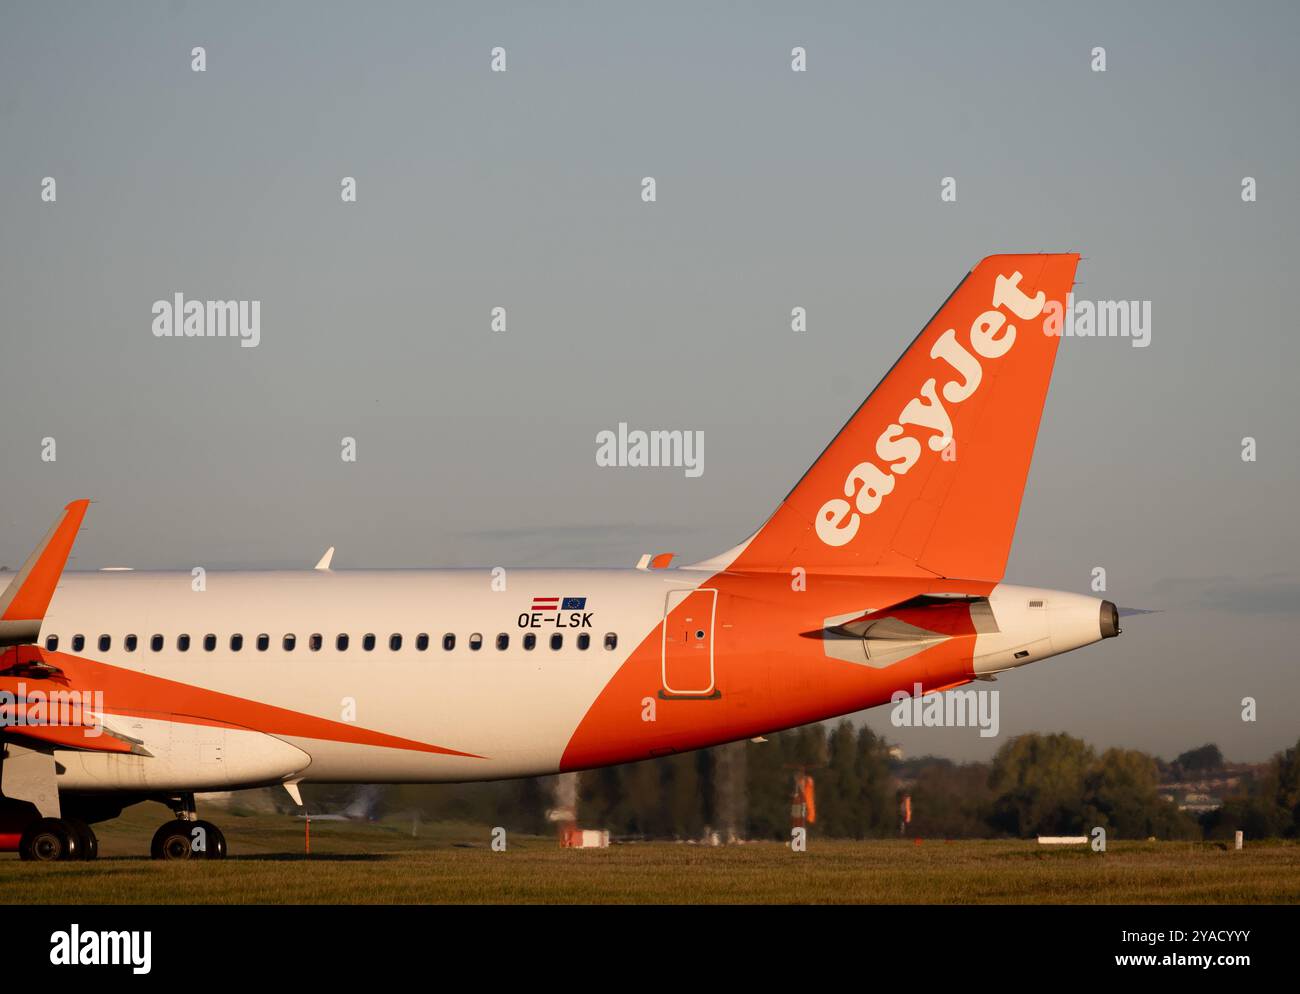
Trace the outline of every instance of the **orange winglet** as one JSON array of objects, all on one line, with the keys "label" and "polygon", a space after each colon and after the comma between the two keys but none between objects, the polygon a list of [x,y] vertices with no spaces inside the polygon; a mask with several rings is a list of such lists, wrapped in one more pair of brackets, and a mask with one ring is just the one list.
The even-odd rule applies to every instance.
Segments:
[{"label": "orange winglet", "polygon": [[63,515],[53,526],[29,557],[0,598],[0,644],[12,644],[34,641],[39,633],[39,628],[63,571],[90,501],[82,498],[66,505]]}]

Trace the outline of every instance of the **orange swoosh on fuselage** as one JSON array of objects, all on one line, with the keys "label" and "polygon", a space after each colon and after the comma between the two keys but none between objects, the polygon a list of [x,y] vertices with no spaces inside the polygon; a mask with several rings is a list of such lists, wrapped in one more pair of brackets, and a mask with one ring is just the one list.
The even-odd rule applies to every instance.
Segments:
[{"label": "orange swoosh on fuselage", "polygon": [[[209,724],[235,728],[250,729],[273,735],[298,737],[478,759],[487,758],[479,755],[396,736],[215,691],[60,652],[38,650],[46,662],[62,671],[62,676],[44,680],[26,676],[0,676],[0,688],[16,694],[19,682],[25,684],[29,694],[32,690],[59,691],[77,690],[103,692],[103,711],[119,715],[160,718],[187,724]],[[0,672],[17,661],[17,649],[10,649],[0,659]]]}]

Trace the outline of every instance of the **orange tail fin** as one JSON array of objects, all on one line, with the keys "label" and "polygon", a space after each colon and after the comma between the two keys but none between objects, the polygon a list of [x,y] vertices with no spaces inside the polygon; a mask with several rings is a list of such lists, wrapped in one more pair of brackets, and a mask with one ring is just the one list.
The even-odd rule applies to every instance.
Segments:
[{"label": "orange tail fin", "polygon": [[0,646],[36,642],[45,613],[60,579],[90,501],[84,498],[70,503],[0,596]]},{"label": "orange tail fin", "polygon": [[1059,339],[1043,330],[1050,300],[1062,305],[1074,282],[1078,254],[995,255],[981,261],[966,277],[766,523],[728,564],[733,569],[795,567],[888,574],[919,574],[996,581],[1003,577]]}]

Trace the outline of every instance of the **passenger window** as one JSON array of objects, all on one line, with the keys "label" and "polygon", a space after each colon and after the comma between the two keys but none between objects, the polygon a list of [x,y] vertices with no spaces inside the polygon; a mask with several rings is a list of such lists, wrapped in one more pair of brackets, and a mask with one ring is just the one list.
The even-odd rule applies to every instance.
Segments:
[{"label": "passenger window", "polygon": [[563,634],[558,632],[551,635],[550,642],[550,646],[552,650],[558,650],[562,648],[563,642]]},{"label": "passenger window", "polygon": [[525,634],[523,641],[523,648],[530,651],[534,649],[536,644],[536,635],[532,632]]},{"label": "passenger window", "polygon": [[618,640],[617,634],[613,633],[606,633],[604,640],[604,649],[611,651],[616,649]]},{"label": "passenger window", "polygon": [[319,633],[314,633],[309,638],[309,646],[312,652],[318,651],[323,647],[323,636]]},{"label": "passenger window", "polygon": [[99,638],[98,642],[99,652],[106,652],[110,650],[111,646],[111,636],[103,633]]},{"label": "passenger window", "polygon": [[427,633],[421,633],[417,635],[416,642],[416,646],[417,650],[422,652],[427,650],[429,646],[429,637]]},{"label": "passenger window", "polygon": [[136,651],[138,643],[137,635],[133,634],[129,634],[125,636],[124,643],[125,651],[132,652]]},{"label": "passenger window", "polygon": [[191,640],[189,634],[182,634],[177,636],[177,649],[183,652],[189,650]]},{"label": "passenger window", "polygon": [[402,635],[394,633],[390,636],[389,645],[391,651],[396,651],[400,650],[402,643]]},{"label": "passenger window", "polygon": [[376,642],[376,638],[373,633],[369,633],[363,636],[363,649],[368,652],[374,649]]},{"label": "passenger window", "polygon": [[455,635],[451,633],[448,633],[444,635],[442,642],[445,651],[450,651],[454,649],[456,641]]},{"label": "passenger window", "polygon": [[469,646],[472,651],[477,651],[482,647],[483,637],[480,633],[473,633],[469,638]]},{"label": "passenger window", "polygon": [[242,634],[231,634],[229,645],[231,651],[237,652],[242,650],[243,642],[243,638]]},{"label": "passenger window", "polygon": [[256,646],[258,651],[267,651],[269,647],[269,635],[265,633],[257,635]]},{"label": "passenger window", "polygon": [[164,637],[160,634],[154,634],[151,639],[151,651],[158,652],[162,650],[164,642]]},{"label": "passenger window", "polygon": [[509,635],[506,633],[499,633],[496,638],[496,648],[503,651],[507,649],[509,645]]},{"label": "passenger window", "polygon": [[339,634],[336,639],[336,649],[339,651],[346,651],[348,648],[350,639],[347,634]]},{"label": "passenger window", "polygon": [[579,650],[587,650],[590,645],[590,634],[582,631],[577,638],[577,646]]},{"label": "passenger window", "polygon": [[85,642],[84,634],[77,634],[73,636],[71,645],[73,652],[79,652],[83,650]]},{"label": "passenger window", "polygon": [[46,640],[46,649],[49,651],[57,651],[59,640],[57,635],[49,635]]},{"label": "passenger window", "polygon": [[284,651],[293,651],[296,644],[296,637],[293,633],[284,635],[282,643]]},{"label": "passenger window", "polygon": [[217,642],[217,637],[213,634],[210,633],[204,636],[203,644],[204,650],[210,652],[215,650]]}]

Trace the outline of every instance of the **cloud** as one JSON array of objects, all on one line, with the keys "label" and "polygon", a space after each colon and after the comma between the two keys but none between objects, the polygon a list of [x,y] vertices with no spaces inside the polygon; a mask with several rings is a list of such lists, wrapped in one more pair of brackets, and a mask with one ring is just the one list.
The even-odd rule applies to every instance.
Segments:
[{"label": "cloud", "polygon": [[1156,591],[1169,594],[1174,602],[1173,606],[1243,615],[1294,614],[1300,604],[1300,576],[1289,573],[1275,573],[1249,577],[1217,576],[1207,577],[1167,578],[1157,582]]}]

